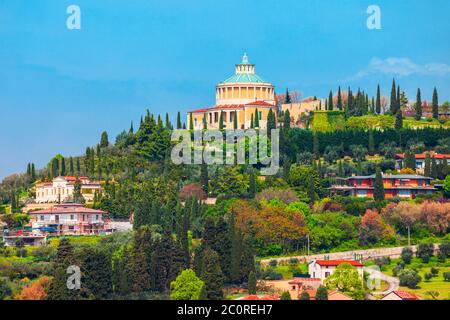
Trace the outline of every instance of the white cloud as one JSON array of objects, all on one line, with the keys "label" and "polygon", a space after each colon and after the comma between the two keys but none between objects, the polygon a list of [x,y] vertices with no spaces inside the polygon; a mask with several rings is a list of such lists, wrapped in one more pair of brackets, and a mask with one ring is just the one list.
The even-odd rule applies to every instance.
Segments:
[{"label": "white cloud", "polygon": [[421,65],[414,62],[411,59],[407,58],[390,57],[385,59],[376,58],[372,58],[368,66],[356,74],[354,78],[362,78],[376,74],[385,74],[399,77],[403,77],[415,74],[423,75],[440,76],[450,74],[450,66],[442,63],[429,63]]}]

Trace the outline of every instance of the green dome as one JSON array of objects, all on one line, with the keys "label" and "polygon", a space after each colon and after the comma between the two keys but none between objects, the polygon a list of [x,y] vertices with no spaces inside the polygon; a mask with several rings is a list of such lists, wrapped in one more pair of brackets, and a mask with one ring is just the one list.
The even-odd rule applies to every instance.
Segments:
[{"label": "green dome", "polygon": [[259,76],[255,74],[249,74],[244,73],[240,74],[236,74],[225,80],[226,81],[221,82],[221,84],[236,83],[267,83],[266,81]]}]

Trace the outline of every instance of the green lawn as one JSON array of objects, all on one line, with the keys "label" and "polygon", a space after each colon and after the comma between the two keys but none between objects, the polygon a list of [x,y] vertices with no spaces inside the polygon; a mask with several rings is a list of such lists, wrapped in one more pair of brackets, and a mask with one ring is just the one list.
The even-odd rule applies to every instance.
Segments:
[{"label": "green lawn", "polygon": [[[440,293],[438,299],[445,300],[450,299],[450,282],[443,279],[443,272],[450,272],[450,261],[448,258],[445,263],[439,262],[436,257],[433,257],[429,263],[423,263],[420,259],[416,258],[412,260],[411,264],[406,266],[406,268],[417,270],[422,278],[422,280],[416,289],[412,289],[405,287],[400,287],[401,290],[417,294],[424,299],[431,299],[431,297],[425,293],[428,291],[436,291]],[[392,259],[391,263],[382,267],[382,270],[385,274],[393,276],[392,270],[401,259]],[[432,266],[439,270],[439,276],[431,278],[429,282],[425,281],[425,273],[431,273]]]}]

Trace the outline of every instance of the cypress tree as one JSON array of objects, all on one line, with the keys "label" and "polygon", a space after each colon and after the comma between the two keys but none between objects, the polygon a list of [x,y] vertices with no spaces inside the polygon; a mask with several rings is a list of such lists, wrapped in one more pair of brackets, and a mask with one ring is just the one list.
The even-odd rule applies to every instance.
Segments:
[{"label": "cypress tree", "polygon": [[288,88],[286,89],[285,104],[291,104],[292,102],[289,92]]},{"label": "cypress tree", "polygon": [[76,175],[80,175],[81,173],[81,172],[80,157],[79,159],[77,156],[76,165]]},{"label": "cypress tree", "polygon": [[391,91],[390,106],[391,115],[392,114],[396,114],[397,112],[397,101],[396,86],[395,79],[393,79]]},{"label": "cypress tree", "polygon": [[417,91],[417,95],[415,109],[415,120],[420,120],[422,117],[422,105],[421,94],[420,87]]},{"label": "cypress tree", "polygon": [[181,129],[182,128],[181,117],[179,110],[177,113],[177,129]]},{"label": "cypress tree", "polygon": [[219,261],[220,261],[217,252],[209,248],[206,248],[203,253],[203,259],[202,274],[201,278],[205,284],[206,295],[208,300],[223,300],[223,292],[222,290],[224,281],[222,272]]},{"label": "cypress tree", "polygon": [[255,111],[254,126],[255,128],[259,128],[260,124],[259,123],[260,118],[260,114],[257,108]]},{"label": "cypress tree", "polygon": [[402,129],[403,127],[403,118],[402,111],[400,110],[398,110],[396,114],[395,125],[395,129]]},{"label": "cypress tree", "polygon": [[333,106],[333,94],[331,90],[329,94],[328,105],[328,110],[331,111],[332,111],[334,107]]},{"label": "cypress tree", "polygon": [[438,177],[438,165],[435,157],[433,157],[431,161],[431,177],[435,179],[439,178]]},{"label": "cypress tree", "polygon": [[424,174],[426,177],[430,177],[431,175],[431,157],[429,153],[427,152],[425,157],[425,161]]},{"label": "cypress tree", "polygon": [[168,129],[172,129],[172,126],[170,122],[168,113],[166,111],[165,118],[165,127]]},{"label": "cypress tree", "polygon": [[374,133],[372,129],[369,129],[368,147],[368,151],[370,155],[374,155],[375,151]]},{"label": "cypress tree", "polygon": [[345,173],[344,172],[343,164],[342,160],[338,162],[338,176],[340,177],[344,177]]},{"label": "cypress tree", "polygon": [[249,276],[248,277],[248,293],[251,295],[255,295],[257,291],[257,289],[256,282],[257,284],[256,276],[254,272],[250,272]]},{"label": "cypress tree", "polygon": [[65,176],[66,174],[65,158],[63,158],[65,157],[61,158],[61,165],[60,174],[61,176]]},{"label": "cypress tree", "polygon": [[233,122],[233,126],[234,130],[237,130],[238,128],[238,113],[236,110],[234,113]]},{"label": "cypress tree", "polygon": [[33,183],[36,179],[36,174],[35,165],[33,162],[31,165],[31,180]]},{"label": "cypress tree", "polygon": [[376,172],[374,184],[374,198],[376,201],[380,201],[384,200],[385,197],[384,192],[384,188],[381,170],[380,169],[378,166],[376,169]]},{"label": "cypress tree", "polygon": [[381,114],[381,98],[380,87],[378,84],[377,89],[376,102],[375,111],[377,114]]},{"label": "cypress tree", "polygon": [[249,198],[254,198],[256,194],[256,182],[255,173],[253,169],[250,170],[249,179]]},{"label": "cypress tree", "polygon": [[72,177],[74,174],[74,164],[73,159],[71,156],[69,159],[69,172]]},{"label": "cypress tree", "polygon": [[289,129],[291,125],[291,118],[289,110],[286,110],[284,114],[284,119],[283,128],[285,129]]},{"label": "cypress tree", "polygon": [[201,166],[200,181],[202,188],[206,195],[210,194],[209,193],[208,182],[208,171],[207,164],[203,162],[202,162]]},{"label": "cypress tree", "polygon": [[313,133],[313,153],[315,157],[316,161],[318,159],[320,159],[320,147],[319,142],[318,133]]},{"label": "cypress tree", "polygon": [[189,120],[189,130],[194,130],[193,117],[192,113],[188,114],[190,115]]},{"label": "cypress tree", "polygon": [[105,148],[108,147],[109,144],[108,135],[106,131],[104,131],[104,133],[103,131],[101,135],[100,146],[101,148]]},{"label": "cypress tree", "polygon": [[434,119],[438,119],[439,117],[439,110],[438,95],[436,87],[435,87],[433,91],[432,102],[432,114]]},{"label": "cypress tree", "polygon": [[337,105],[337,109],[341,111],[342,111],[343,107],[341,92],[341,87],[339,86],[338,90]]},{"label": "cypress tree", "polygon": [[251,117],[250,128],[253,129],[254,129],[254,116],[252,112]]},{"label": "cypress tree", "polygon": [[219,123],[219,130],[223,130],[224,126],[224,118],[223,111],[220,112]]},{"label": "cypress tree", "polygon": [[110,256],[101,250],[92,248],[84,248],[81,255],[84,259],[82,264],[83,276],[81,280],[83,285],[84,294],[87,297],[95,299],[105,299],[109,297],[112,291],[112,280],[111,276],[112,270]]}]

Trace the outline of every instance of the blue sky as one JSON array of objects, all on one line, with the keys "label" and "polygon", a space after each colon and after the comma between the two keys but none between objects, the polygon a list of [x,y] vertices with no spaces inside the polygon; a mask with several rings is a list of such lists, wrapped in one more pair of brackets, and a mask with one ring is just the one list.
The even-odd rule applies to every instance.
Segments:
[{"label": "blue sky", "polygon": [[[257,73],[275,84],[279,93],[286,89],[302,91],[303,96],[326,96],[330,89],[336,90],[338,85],[360,87],[373,94],[379,81],[384,95],[389,95],[391,79],[395,77],[413,100],[417,86],[422,88],[424,99],[430,100],[432,88],[437,85],[441,100],[450,99],[450,18],[450,2],[446,0],[371,0],[328,0],[214,1],[136,0],[130,1],[108,0],[0,0],[0,139],[1,145],[0,178],[12,173],[25,170],[27,162],[35,162],[39,168],[58,152],[66,156],[82,154],[86,146],[96,144],[102,131],[106,130],[112,139],[132,121],[137,122],[146,108],[157,114],[169,112],[174,119],[176,112],[213,105],[215,85],[232,74],[243,53],[247,52],[251,62],[256,64]],[[81,30],[67,30],[66,25],[66,9],[71,3],[81,7]],[[377,4],[381,9],[382,29],[370,31],[366,26],[367,6]]]}]

